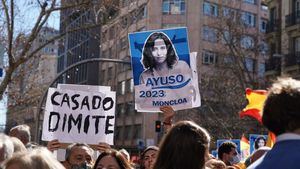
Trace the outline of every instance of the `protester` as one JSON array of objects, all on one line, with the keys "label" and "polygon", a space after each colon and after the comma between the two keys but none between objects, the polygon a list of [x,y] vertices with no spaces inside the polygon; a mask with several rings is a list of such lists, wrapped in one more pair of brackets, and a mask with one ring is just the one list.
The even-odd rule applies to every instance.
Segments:
[{"label": "protester", "polygon": [[119,152],[117,150],[111,149],[100,154],[96,161],[94,166],[93,169],[132,169],[132,168],[128,160],[126,160],[124,156]]},{"label": "protester", "polygon": [[226,169],[226,165],[223,161],[216,159],[212,159],[208,160],[205,164],[205,167],[208,169]]},{"label": "protester", "polygon": [[0,133],[0,164],[5,160],[11,157],[12,157],[14,151],[14,147],[13,143],[10,138],[11,137],[9,137],[2,133]]},{"label": "protester", "polygon": [[25,146],[27,149],[31,149],[37,146],[36,144],[30,142],[31,140],[30,127],[28,125],[22,124],[24,125],[19,125],[12,128],[11,129],[9,133],[9,136],[18,138]]},{"label": "protester", "polygon": [[218,158],[224,162],[227,166],[232,166],[239,163],[240,162],[240,158],[238,153],[237,150],[237,145],[235,143],[228,141],[224,142],[223,142],[218,149]]},{"label": "protester", "polygon": [[63,164],[66,169],[81,168],[86,168],[84,169],[92,168],[92,167],[94,163],[93,154],[94,152],[92,148],[86,144],[78,143],[74,143],[70,145],[69,145],[66,150],[65,159],[66,159],[63,163]]},{"label": "protester", "polygon": [[254,153],[245,160],[245,166],[247,167],[249,166],[261,157],[266,153],[272,149],[269,147],[263,146],[265,147],[261,147],[257,149]]},{"label": "protester", "polygon": [[209,154],[208,152],[209,148],[210,136],[206,130],[195,123],[190,121],[181,121],[176,123],[165,136],[162,141],[160,145],[160,149],[155,163],[153,168],[156,169],[199,169],[204,168],[205,163],[208,158],[209,160]]},{"label": "protester", "polygon": [[9,159],[3,164],[4,168],[2,169],[64,169],[64,168],[54,157],[46,148],[40,147],[27,152],[21,152],[17,153]]},{"label": "protester", "polygon": [[154,165],[154,163],[156,159],[159,149],[157,146],[148,146],[143,152],[141,155],[141,159],[142,161],[141,165],[141,169],[152,169]]},{"label": "protester", "polygon": [[265,127],[272,132],[277,136],[276,142],[271,150],[247,168],[254,169],[262,169],[281,168],[294,169],[299,168],[300,153],[300,81],[290,78],[281,78],[276,81],[269,90],[268,93],[263,110],[262,122]]},{"label": "protester", "polygon": [[11,140],[13,144],[14,148],[14,153],[21,152],[26,152],[27,150],[23,143],[17,138],[13,137],[10,137]]}]

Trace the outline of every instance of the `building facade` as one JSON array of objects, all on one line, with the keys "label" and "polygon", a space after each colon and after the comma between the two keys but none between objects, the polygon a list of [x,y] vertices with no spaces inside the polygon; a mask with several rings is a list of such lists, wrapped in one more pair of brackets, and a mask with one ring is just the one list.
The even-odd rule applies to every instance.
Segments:
[{"label": "building facade", "polygon": [[300,33],[299,29],[300,21],[300,0],[267,0],[266,2],[269,7],[269,19],[267,35],[268,42],[270,46],[270,52],[269,59],[266,65],[267,65],[266,79],[269,81],[274,80],[276,77],[281,75],[295,77],[293,78],[299,79],[300,77],[299,73],[300,53]]},{"label": "building facade", "polygon": [[[249,34],[254,34],[258,37],[262,37],[255,41],[255,43],[264,44],[263,39],[266,28],[268,13],[266,6],[261,4],[261,0],[231,0],[226,2],[219,0],[207,0],[203,1],[195,0],[157,0],[153,1],[141,0],[120,0],[120,12],[116,19],[102,26],[101,33],[101,57],[120,59],[130,61],[130,55],[128,43],[128,33],[149,30],[176,27],[188,27],[189,41],[190,52],[198,52],[197,63],[199,77],[209,74],[219,68],[219,62],[224,60],[224,48],[219,46],[224,46],[218,27],[214,24],[219,24],[221,18],[234,12],[235,17],[240,18],[246,27]],[[115,137],[115,145],[129,149],[137,149],[143,146],[154,145],[158,144],[162,134],[155,132],[155,120],[161,120],[161,114],[157,113],[142,113],[134,110],[134,90],[131,67],[127,65],[105,64],[101,64],[100,73],[102,75],[100,81],[103,85],[113,86],[117,91],[117,103]],[[245,64],[255,78],[263,79],[264,71],[264,58],[262,53],[250,55]],[[209,119],[210,114],[200,113],[201,109],[194,110],[187,110],[181,117],[189,117],[185,118],[176,117],[176,119],[189,119],[202,118],[201,122],[214,124],[216,129],[221,125]],[[243,34],[238,43],[247,47],[247,45],[253,46],[254,40]],[[201,90],[201,94],[205,93]]]},{"label": "building facade", "polygon": [[[77,7],[79,8],[74,8],[61,11],[60,20],[60,33],[65,34],[64,38],[60,41],[59,45],[58,58],[58,63],[57,72],[59,73],[64,70],[71,65],[80,61],[91,58],[99,58],[99,25],[98,27],[93,24],[93,29],[88,29],[95,20],[95,16],[91,9],[86,9]],[[99,70],[99,65],[96,63],[89,63],[87,64],[83,64],[75,68],[70,70],[59,79],[59,83],[74,84],[81,84],[98,85],[99,80],[99,75],[97,70]],[[64,5],[75,1],[69,0],[63,0],[61,5]]]},{"label": "building facade", "polygon": [[[14,75],[12,81],[8,87],[7,119],[7,130],[14,126],[21,124],[28,124],[31,128],[32,140],[36,139],[35,138],[36,124],[37,111],[38,104],[44,91],[48,90],[47,87],[51,81],[55,78],[56,74],[57,60],[58,42],[54,42],[49,44],[43,48],[37,53],[35,57],[31,59],[24,64],[20,66]],[[33,43],[32,49],[34,50],[46,42],[54,36],[58,35],[58,31],[52,28],[45,27],[41,29],[40,34],[36,38]]]}]

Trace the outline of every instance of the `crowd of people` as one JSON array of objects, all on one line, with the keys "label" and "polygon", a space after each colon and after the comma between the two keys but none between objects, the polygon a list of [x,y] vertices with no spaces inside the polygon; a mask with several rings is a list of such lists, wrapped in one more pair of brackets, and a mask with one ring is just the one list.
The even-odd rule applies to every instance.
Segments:
[{"label": "crowd of people", "polygon": [[[262,121],[265,127],[276,135],[276,142],[274,146],[270,148],[264,146],[266,141],[262,138],[257,138],[256,151],[248,157],[245,161],[241,162],[237,147],[233,142],[227,141],[221,144],[218,149],[218,158],[214,157],[209,153],[210,147],[210,134],[206,129],[191,121],[180,121],[174,124],[171,119],[175,116],[174,110],[169,106],[160,107],[164,117],[164,128],[166,132],[159,146],[149,146],[142,152],[139,165],[133,164],[130,160],[130,154],[124,149],[116,150],[106,143],[100,143],[92,148],[88,145],[83,143],[73,143],[66,148],[65,161],[58,161],[51,152],[63,147],[61,143],[57,140],[49,141],[46,147],[35,144],[30,141],[30,128],[26,125],[17,126],[11,129],[8,135],[0,134],[0,165],[2,169],[98,169],[131,169],[135,168],[146,169],[231,169],[241,169],[245,168],[254,169],[295,169],[300,168],[298,163],[300,148],[300,81],[289,78],[283,78],[275,82],[269,90],[267,98],[264,105]],[[97,158],[93,158],[96,150],[99,154]]]}]

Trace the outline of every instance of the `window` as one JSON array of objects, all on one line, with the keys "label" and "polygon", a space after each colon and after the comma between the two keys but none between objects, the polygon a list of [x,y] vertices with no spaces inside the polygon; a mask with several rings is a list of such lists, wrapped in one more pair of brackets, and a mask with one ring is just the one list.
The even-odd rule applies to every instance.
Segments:
[{"label": "window", "polygon": [[254,39],[252,37],[248,36],[243,36],[241,39],[241,47],[245,48],[246,49],[250,49],[254,47]]},{"label": "window", "polygon": [[162,27],[163,29],[170,28],[181,27],[185,26],[185,24],[163,24]]},{"label": "window", "polygon": [[251,27],[255,27],[256,25],[256,18],[255,14],[253,14],[249,12],[243,12],[242,15],[242,22],[247,26]]},{"label": "window", "polygon": [[138,21],[142,19],[147,18],[147,6],[142,6],[144,7],[140,7],[135,13],[134,11],[132,15],[136,15],[136,20]]},{"label": "window", "polygon": [[130,79],[130,92],[132,93],[134,90],[134,80],[132,79]]},{"label": "window", "polygon": [[112,78],[112,67],[109,67],[108,69],[107,80],[113,79]]},{"label": "window", "polygon": [[260,22],[260,32],[261,32],[265,33],[267,28],[267,21],[263,19],[261,19]]},{"label": "window", "polygon": [[300,0],[296,0],[295,3],[295,10],[296,18],[299,19],[300,15]]},{"label": "window", "polygon": [[234,18],[235,21],[236,10],[231,8],[225,7],[223,7],[223,16],[229,18]]},{"label": "window", "polygon": [[213,52],[208,51],[204,51],[203,54],[202,63],[205,64],[212,64],[216,63],[216,54]]},{"label": "window", "polygon": [[123,128],[121,127],[116,127],[115,132],[115,139],[118,140],[122,140]]},{"label": "window", "polygon": [[203,40],[204,40],[215,43],[217,40],[217,33],[216,29],[208,27],[209,26],[203,26],[202,37],[203,35]]},{"label": "window", "polygon": [[254,71],[255,66],[254,65],[255,63],[253,58],[245,58],[245,62],[247,71],[252,72]]},{"label": "window", "polygon": [[244,0],[242,1],[250,4],[256,4],[256,0]]},{"label": "window", "polygon": [[128,0],[122,0],[121,3],[121,7],[125,7],[129,5],[129,4]]},{"label": "window", "polygon": [[185,12],[185,0],[163,0],[163,3],[162,8],[163,14],[184,14]]},{"label": "window", "polygon": [[131,139],[132,131],[132,127],[131,126],[127,126],[125,127],[124,138],[126,140],[130,140]]},{"label": "window", "polygon": [[105,78],[105,70],[102,70],[100,74],[100,83],[103,83]]},{"label": "window", "polygon": [[218,16],[218,6],[216,4],[212,4],[207,2],[204,2],[203,7],[203,11],[205,15],[212,16]]},{"label": "window", "polygon": [[124,37],[120,39],[120,48],[121,50],[126,49],[127,45],[127,41],[126,37]]},{"label": "window", "polygon": [[142,128],[142,126],[140,125],[135,125],[134,128],[133,139],[137,139],[141,138]]},{"label": "window", "polygon": [[113,39],[115,35],[114,26],[112,26],[109,30],[109,40],[112,40]]},{"label": "window", "polygon": [[230,32],[228,31],[223,31],[222,38],[223,45],[224,44],[231,44],[231,39]]},{"label": "window", "polygon": [[271,23],[275,23],[276,18],[277,20],[276,8],[274,7],[275,8],[271,8],[270,11],[270,17],[269,15],[270,19],[269,22]]},{"label": "window", "polygon": [[233,59],[234,56],[225,56],[223,59],[223,63],[226,64],[232,64],[234,62]]},{"label": "window", "polygon": [[125,94],[126,82],[127,81],[122,81],[118,83],[118,92],[120,95],[124,95]]},{"label": "window", "polygon": [[263,63],[259,63],[258,66],[258,76],[262,78],[264,77],[265,71],[265,64]]},{"label": "window", "polygon": [[300,37],[296,37],[294,40],[294,45],[295,53],[299,53],[300,51]]},{"label": "window", "polygon": [[263,4],[261,6],[262,11],[263,10],[268,11],[268,6]]}]

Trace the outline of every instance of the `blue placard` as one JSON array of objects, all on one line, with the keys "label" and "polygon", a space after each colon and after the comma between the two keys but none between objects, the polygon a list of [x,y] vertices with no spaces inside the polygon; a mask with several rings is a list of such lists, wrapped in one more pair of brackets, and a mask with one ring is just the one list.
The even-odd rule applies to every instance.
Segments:
[{"label": "blue placard", "polygon": [[190,62],[190,52],[188,44],[187,28],[177,28],[175,29],[164,29],[133,33],[129,34],[129,40],[135,90],[135,108],[139,111],[144,111],[149,112],[154,111],[158,111],[159,107],[167,105],[171,106],[176,110],[184,109],[192,107],[192,97],[196,98],[196,92],[193,93],[192,84],[192,72]]},{"label": "blue placard", "polygon": [[250,154],[251,154],[258,148],[266,145],[266,141],[268,136],[267,135],[251,134],[249,135],[250,149]]}]

